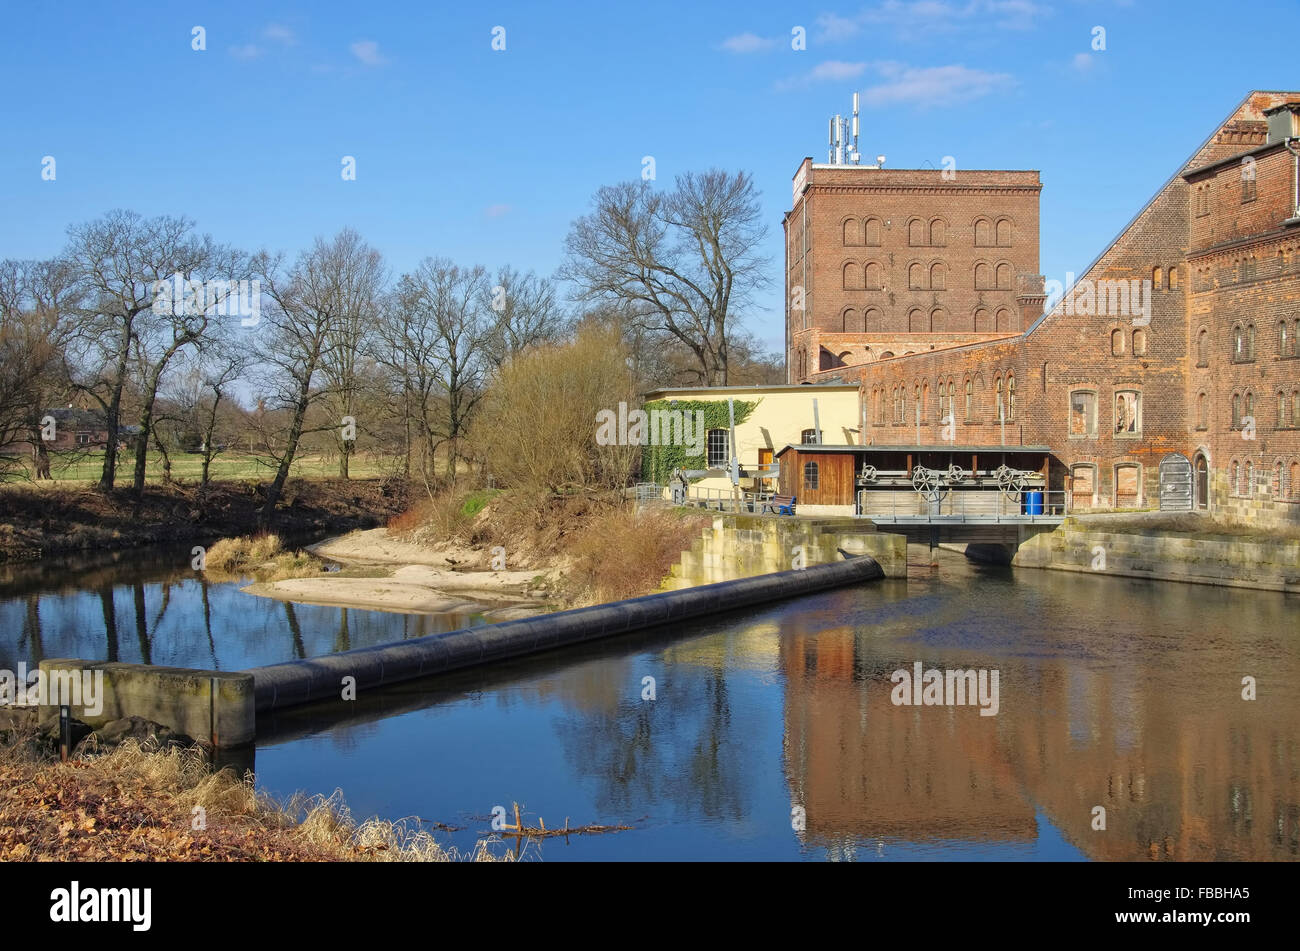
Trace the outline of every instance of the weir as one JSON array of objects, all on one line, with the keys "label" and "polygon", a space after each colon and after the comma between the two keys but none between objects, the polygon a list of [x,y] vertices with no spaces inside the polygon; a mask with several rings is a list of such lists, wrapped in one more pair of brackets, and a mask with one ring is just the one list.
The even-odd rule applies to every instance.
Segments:
[{"label": "weir", "polygon": [[[652,594],[637,598],[245,670],[235,673],[65,659],[46,659],[39,664],[42,671],[103,671],[103,689],[95,702],[103,707],[98,713],[91,704],[70,705],[70,714],[95,728],[120,717],[141,716],[167,725],[220,748],[239,747],[255,742],[257,717],[290,707],[325,701],[339,701],[367,690],[572,645],[594,641],[883,578],[886,574],[876,559],[863,555],[837,562]],[[57,715],[56,708],[42,708],[42,715]]]}]

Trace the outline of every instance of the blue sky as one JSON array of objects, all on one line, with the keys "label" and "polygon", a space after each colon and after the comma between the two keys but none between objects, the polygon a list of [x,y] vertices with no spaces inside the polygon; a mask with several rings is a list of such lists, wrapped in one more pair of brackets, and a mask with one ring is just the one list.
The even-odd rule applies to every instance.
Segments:
[{"label": "blue sky", "polygon": [[[962,168],[1033,168],[1042,174],[1041,264],[1049,278],[1082,269],[1247,91],[1300,86],[1285,45],[1300,24],[1297,0],[1261,0],[1239,19],[1212,2],[1083,0],[891,0],[869,4],[685,3],[108,3],[10,4],[2,15],[0,87],[5,90],[0,149],[0,257],[42,257],[58,252],[68,226],[122,206],[147,214],[185,213],[221,241],[296,252],[319,235],[352,225],[385,254],[396,274],[428,254],[551,273],[561,260],[564,235],[600,185],[640,177],[643,156],[653,156],[661,187],[682,170],[715,166],[752,171],[763,193],[773,285],[749,314],[749,324],[770,347],[781,348],[781,216],[789,206],[790,181],[803,155],[824,161],[827,118],[849,110],[852,91],[863,92],[863,155],[886,154],[889,167],[939,167],[947,154]],[[356,181],[341,179],[342,157],[356,158]],[[40,178],[45,155],[56,160],[55,181]],[[505,27],[505,51],[491,49],[495,26]],[[194,26],[204,27],[206,50],[192,50]],[[807,49],[792,50],[793,28],[804,28]],[[1105,51],[1092,50],[1096,26],[1105,28]]]}]

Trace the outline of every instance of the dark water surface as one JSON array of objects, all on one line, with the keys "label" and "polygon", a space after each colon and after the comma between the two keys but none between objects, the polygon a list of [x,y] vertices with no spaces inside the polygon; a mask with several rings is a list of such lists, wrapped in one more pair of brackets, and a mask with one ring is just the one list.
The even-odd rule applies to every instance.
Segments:
[{"label": "dark water surface", "polygon": [[[413,817],[461,828],[437,837],[464,850],[489,833],[492,808],[521,803],[529,825],[628,824],[629,832],[547,840],[524,851],[544,859],[1297,859],[1300,843],[1300,601],[1295,596],[1086,575],[975,566],[945,555],[939,569],[913,568],[909,577],[803,599],[381,691],[335,707],[297,711],[260,722],[255,764],[260,785],[278,795],[341,789],[355,816]],[[203,584],[168,555],[157,564],[133,552],[113,563],[66,570],[62,586],[50,581],[56,567],[11,569],[0,577],[0,665],[68,655],[232,669],[451,629],[475,618],[423,617],[285,604],[242,594],[231,584]],[[982,717],[977,706],[895,706],[890,674],[915,662],[939,669],[997,669],[1000,712]],[[1256,678],[1257,700],[1241,699],[1245,676]],[[654,678],[655,700],[642,699],[646,677]],[[1105,808],[1105,830],[1093,828],[1097,806]]]}]

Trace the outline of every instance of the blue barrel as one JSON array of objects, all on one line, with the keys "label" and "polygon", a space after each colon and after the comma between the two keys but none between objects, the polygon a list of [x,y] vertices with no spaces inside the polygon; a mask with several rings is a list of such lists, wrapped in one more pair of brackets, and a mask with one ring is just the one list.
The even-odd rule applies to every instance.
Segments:
[{"label": "blue barrel", "polygon": [[1025,512],[1029,515],[1040,515],[1044,514],[1044,499],[1042,491],[1030,491],[1026,493],[1026,501]]}]

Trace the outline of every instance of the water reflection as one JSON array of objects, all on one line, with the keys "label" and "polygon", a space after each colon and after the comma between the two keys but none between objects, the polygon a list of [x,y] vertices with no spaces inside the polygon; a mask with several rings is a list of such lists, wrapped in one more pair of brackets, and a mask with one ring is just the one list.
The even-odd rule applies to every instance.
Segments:
[{"label": "water reflection", "polygon": [[[450,842],[466,849],[487,832],[491,807],[518,801],[548,822],[633,824],[630,833],[549,841],[534,851],[546,859],[801,858],[868,861],[913,858],[1160,860],[1296,859],[1300,853],[1300,654],[1295,596],[1102,577],[975,567],[955,558],[909,577],[743,612],[714,622],[648,632],[364,694],[352,703],[289,711],[259,722],[256,766],[261,786],[276,794],[342,788],[355,815],[415,816],[465,827]],[[259,600],[172,567],[120,564],[90,568],[60,585],[11,579],[0,590],[0,657],[97,656],[230,669],[409,637],[455,626],[450,620]],[[926,667],[1000,670],[1000,713],[982,718],[977,707],[893,706],[889,674],[920,660]],[[1256,677],[1258,700],[1241,699],[1243,676]],[[1092,828],[1095,806],[1106,808],[1106,830]],[[643,678],[655,678],[655,700],[642,700]]]}]

